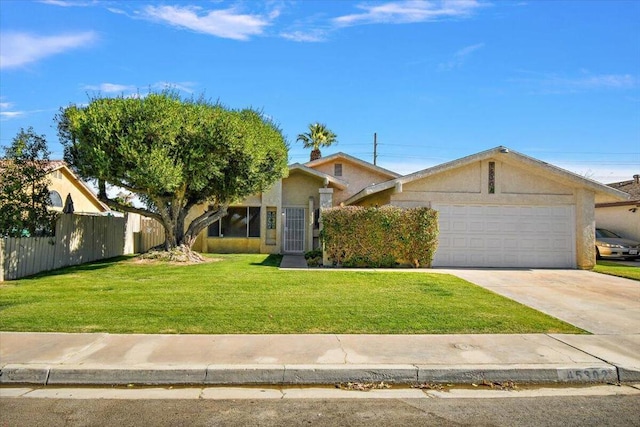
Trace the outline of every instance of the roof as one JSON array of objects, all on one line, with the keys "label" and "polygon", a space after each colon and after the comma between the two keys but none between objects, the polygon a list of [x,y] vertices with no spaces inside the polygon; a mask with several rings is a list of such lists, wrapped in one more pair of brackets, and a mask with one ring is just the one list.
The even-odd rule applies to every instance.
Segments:
[{"label": "roof", "polygon": [[88,197],[94,200],[97,205],[102,208],[105,213],[111,210],[106,204],[101,201],[93,190],[83,181],[68,167],[67,163],[61,160],[52,160],[48,162],[47,168],[49,172],[52,172],[61,169],[65,170],[74,180],[78,185],[80,187],[81,191],[85,192]]},{"label": "roof", "polygon": [[523,164],[544,169],[550,175],[561,181],[574,186],[586,187],[597,193],[603,193],[619,200],[626,200],[629,196],[621,191],[589,179],[542,161],[511,150],[503,145],[494,148],[410,174],[366,188],[345,201],[345,204],[352,204],[370,195],[393,188],[397,186],[432,176],[473,163],[491,158],[500,158],[507,162]]},{"label": "roof", "polygon": [[600,208],[622,206],[633,206],[640,207],[640,175],[634,175],[632,180],[628,180],[624,181],[607,184],[607,186],[626,193],[629,195],[629,200],[617,202],[603,203],[597,203],[595,207]]},{"label": "roof", "polygon": [[315,177],[323,180],[325,187],[329,186],[330,184],[334,187],[343,190],[348,187],[348,183],[331,175],[324,173],[299,163],[294,163],[296,164],[289,165],[289,172],[298,171]]},{"label": "roof", "polygon": [[618,182],[607,184],[608,186],[620,191],[622,191],[630,195],[631,200],[640,200],[640,175],[634,175],[633,179],[625,181]]},{"label": "roof", "polygon": [[368,162],[342,152],[339,152],[334,154],[318,159],[305,163],[305,166],[312,168],[323,164],[331,162],[336,160],[341,159],[348,161],[381,174],[386,175],[390,178],[397,178],[401,176],[400,174],[378,166]]}]

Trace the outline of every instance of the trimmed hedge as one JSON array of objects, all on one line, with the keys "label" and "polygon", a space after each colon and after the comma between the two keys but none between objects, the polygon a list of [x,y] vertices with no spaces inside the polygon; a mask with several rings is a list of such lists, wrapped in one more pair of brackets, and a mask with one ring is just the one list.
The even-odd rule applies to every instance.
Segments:
[{"label": "trimmed hedge", "polygon": [[321,237],[327,255],[334,265],[349,267],[391,267],[401,264],[409,264],[414,267],[430,267],[437,246],[438,228],[438,212],[426,207],[403,209],[393,206],[373,207],[367,208],[354,206],[330,208],[322,212],[322,228]]}]

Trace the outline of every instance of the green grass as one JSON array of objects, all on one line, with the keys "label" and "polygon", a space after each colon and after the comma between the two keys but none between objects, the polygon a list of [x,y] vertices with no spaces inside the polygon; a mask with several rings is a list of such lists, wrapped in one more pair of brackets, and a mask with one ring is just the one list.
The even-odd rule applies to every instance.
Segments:
[{"label": "green grass", "polygon": [[5,283],[0,286],[0,331],[104,332],[119,333],[194,333],[198,334],[259,333],[368,333],[376,334],[459,333],[583,333],[577,328],[450,275],[432,273],[329,271],[314,270],[278,271],[279,257],[264,255],[219,255],[222,261],[196,265],[143,264],[129,258],[78,266],[31,278]]},{"label": "green grass", "polygon": [[593,271],[600,273],[623,277],[636,280],[640,280],[640,268],[633,266],[628,266],[620,264],[615,262],[599,260]]}]

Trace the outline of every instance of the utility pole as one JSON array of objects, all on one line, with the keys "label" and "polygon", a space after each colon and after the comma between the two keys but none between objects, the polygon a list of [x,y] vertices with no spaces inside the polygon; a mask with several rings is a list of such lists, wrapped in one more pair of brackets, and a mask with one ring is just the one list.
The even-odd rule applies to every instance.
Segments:
[{"label": "utility pole", "polygon": [[373,160],[373,164],[376,165],[377,161],[377,133],[374,133],[374,149]]}]

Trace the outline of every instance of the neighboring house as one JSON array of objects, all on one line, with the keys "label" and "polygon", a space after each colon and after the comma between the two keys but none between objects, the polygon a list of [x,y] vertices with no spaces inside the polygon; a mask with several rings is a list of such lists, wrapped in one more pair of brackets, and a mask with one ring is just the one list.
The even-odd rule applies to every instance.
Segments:
[{"label": "neighboring house", "polygon": [[68,195],[70,195],[73,202],[74,213],[81,214],[100,214],[110,212],[110,210],[83,181],[79,179],[63,161],[49,161],[48,166],[49,172],[47,176],[49,180],[49,189],[52,209],[58,211],[62,212]]},{"label": "neighboring house", "polygon": [[198,238],[194,250],[210,252],[302,253],[318,246],[319,209],[342,205],[379,206],[388,204],[403,207],[429,206],[439,211],[439,243],[433,266],[485,267],[591,268],[595,263],[594,204],[624,201],[625,193],[503,147],[498,147],[405,176],[395,173],[343,153],[339,153],[307,163],[290,165],[288,177],[279,181],[268,191],[251,197],[229,209],[229,215],[213,225]]},{"label": "neighboring house", "polygon": [[629,200],[605,203],[597,203],[595,211],[596,225],[599,228],[605,228],[629,239],[640,241],[640,175],[636,173],[631,180],[623,181],[609,184],[607,185],[617,190],[625,192],[629,195]]}]

